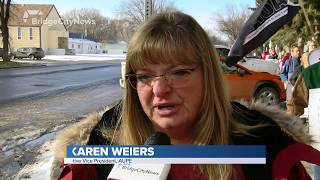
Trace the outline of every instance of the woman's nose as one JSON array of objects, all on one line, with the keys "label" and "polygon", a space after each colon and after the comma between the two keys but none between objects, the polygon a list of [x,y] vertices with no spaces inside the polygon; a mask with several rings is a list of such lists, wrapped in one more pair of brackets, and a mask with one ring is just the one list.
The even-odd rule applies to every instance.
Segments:
[{"label": "woman's nose", "polygon": [[162,78],[158,78],[154,80],[152,84],[152,88],[153,92],[156,97],[161,97],[167,94],[171,91],[171,87],[169,83],[166,79]]}]

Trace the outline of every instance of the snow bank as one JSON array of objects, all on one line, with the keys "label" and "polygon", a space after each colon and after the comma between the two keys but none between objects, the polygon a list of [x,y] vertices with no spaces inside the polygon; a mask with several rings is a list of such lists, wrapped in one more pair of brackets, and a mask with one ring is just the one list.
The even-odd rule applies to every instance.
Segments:
[{"label": "snow bank", "polygon": [[125,59],[126,55],[127,54],[79,54],[75,55],[47,55],[42,59],[45,60],[63,61],[89,61],[87,60],[97,61],[114,60]]},{"label": "snow bank", "polygon": [[20,170],[15,179],[17,179],[22,180],[20,179],[36,180],[40,179],[45,180],[50,180],[50,171],[52,163],[54,158],[53,155],[52,147],[53,140],[52,140],[43,144],[40,149],[40,156],[38,156],[35,163],[33,164],[29,164],[25,166]]}]

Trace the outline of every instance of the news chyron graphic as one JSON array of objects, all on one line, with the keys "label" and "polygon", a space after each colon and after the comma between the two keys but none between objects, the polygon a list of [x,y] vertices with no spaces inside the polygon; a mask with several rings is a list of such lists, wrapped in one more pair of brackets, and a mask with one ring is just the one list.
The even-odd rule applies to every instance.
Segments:
[{"label": "news chyron graphic", "polygon": [[177,146],[167,145],[153,146],[148,145],[144,146],[67,146],[67,155],[63,162],[66,164],[129,164],[133,163],[140,164],[161,164],[165,163],[170,164],[266,164],[265,150],[265,146],[261,145],[249,146],[245,145],[235,146],[237,145],[221,146]]}]

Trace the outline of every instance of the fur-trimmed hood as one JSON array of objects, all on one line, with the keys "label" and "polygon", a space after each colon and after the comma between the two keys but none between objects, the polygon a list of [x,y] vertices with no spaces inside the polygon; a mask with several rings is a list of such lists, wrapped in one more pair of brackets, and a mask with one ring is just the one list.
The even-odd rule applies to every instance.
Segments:
[{"label": "fur-trimmed hood", "polygon": [[[105,120],[102,116],[109,115],[112,109],[113,112],[114,108],[110,109],[103,114],[103,112],[97,113],[98,112],[89,114],[86,118],[75,124],[65,129],[57,135],[56,139],[54,143],[54,151],[55,159],[53,163],[52,172],[52,178],[58,177],[60,171],[58,167],[59,161],[61,162],[66,155],[66,145],[81,145],[88,144],[89,139],[91,134],[93,130],[103,126],[97,126],[101,123],[100,120],[103,119]],[[307,128],[301,119],[290,115],[276,106],[268,106],[261,104],[257,103],[245,104],[249,111],[256,111],[273,120],[281,129],[284,132],[294,139],[295,141],[304,143],[309,144],[311,141],[311,139],[307,132]],[[108,134],[103,134],[104,138],[111,140],[113,132]]]},{"label": "fur-trimmed hood", "polygon": [[249,105],[245,105],[249,109],[257,111],[270,118],[281,128],[281,130],[287,134],[295,140],[295,141],[307,144],[309,144],[312,142],[311,137],[308,132],[308,130],[307,126],[303,120],[298,117],[294,116],[283,110],[278,106],[267,106],[263,104],[259,103],[252,103]]},{"label": "fur-trimmed hood", "polygon": [[75,124],[65,129],[56,136],[56,139],[54,143],[54,151],[55,157],[59,159],[63,159],[66,155],[66,146],[69,145],[86,145],[89,139],[89,136],[92,130],[98,123],[101,119],[102,115],[103,114],[96,112],[93,113],[89,114],[86,118]]}]

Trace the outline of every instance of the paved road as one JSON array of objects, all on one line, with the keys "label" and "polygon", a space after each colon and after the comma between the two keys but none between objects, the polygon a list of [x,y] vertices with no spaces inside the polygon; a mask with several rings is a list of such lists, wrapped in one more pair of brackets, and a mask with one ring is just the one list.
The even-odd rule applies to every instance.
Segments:
[{"label": "paved road", "polygon": [[[78,121],[91,112],[96,111],[102,111],[107,106],[116,102],[122,98],[122,90],[119,85],[118,80],[120,76],[120,63],[107,63],[89,64],[82,64],[63,66],[41,67],[24,68],[0,70],[0,94],[1,92],[0,112],[0,179],[16,179],[18,174],[19,179],[30,179],[29,173],[18,172],[23,168],[35,163],[40,152],[43,144],[52,140],[57,132],[66,127]],[[45,151],[51,152],[52,147],[48,147]],[[45,178],[40,177],[40,179],[50,179],[46,174]]]},{"label": "paved road", "polygon": [[0,69],[0,104],[21,98],[26,97],[41,96],[45,96],[49,94],[62,92],[64,91],[77,89],[99,84],[107,84],[113,83],[120,78],[120,61],[117,63],[113,62],[113,63],[108,62],[100,63],[91,63],[67,65],[49,66],[43,66],[23,68]]}]

